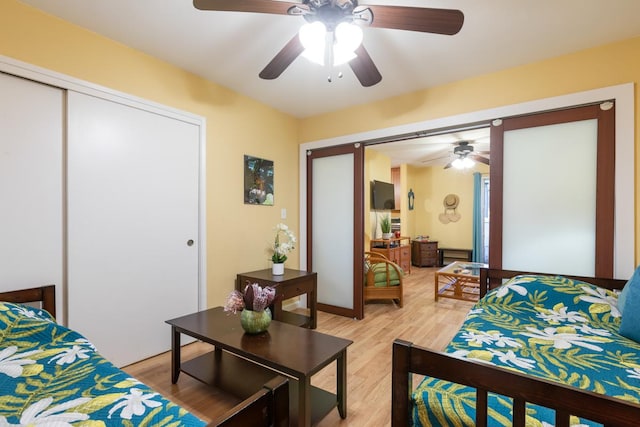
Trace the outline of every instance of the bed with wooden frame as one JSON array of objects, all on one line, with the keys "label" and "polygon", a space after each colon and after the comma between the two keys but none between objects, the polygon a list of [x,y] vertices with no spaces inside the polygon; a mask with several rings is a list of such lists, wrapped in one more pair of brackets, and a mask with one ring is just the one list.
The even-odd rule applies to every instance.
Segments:
[{"label": "bed with wooden frame", "polygon": [[[279,376],[266,383],[260,390],[208,424],[171,402],[109,363],[82,336],[55,323],[55,285],[0,293],[0,355],[0,424],[18,425],[36,421],[67,422],[72,425],[95,421],[103,425],[134,425],[141,424],[158,426],[179,424],[185,426],[265,427],[270,426],[284,427],[289,425],[289,384],[286,378]],[[56,342],[64,340],[68,337],[73,339],[64,351],[42,346],[40,341],[53,336]],[[63,389],[59,380],[55,385],[56,391],[49,396],[49,390],[42,383],[50,382],[59,376],[66,376],[69,390]],[[96,396],[91,395],[88,390],[96,390],[107,389],[107,393]],[[23,348],[21,341],[25,335],[31,335],[31,330],[36,331]],[[137,396],[141,402],[137,409],[127,400],[130,396],[134,401]],[[95,414],[106,415],[103,419],[91,419]],[[88,360],[95,361],[95,366],[87,365]],[[81,372],[69,375],[77,367]],[[135,412],[142,409],[147,411],[142,415]]]},{"label": "bed with wooden frame", "polygon": [[[528,425],[543,425],[568,426],[577,422],[577,417],[607,426],[640,426],[640,408],[637,383],[621,382],[619,374],[614,382],[625,384],[628,391],[622,398],[616,398],[597,392],[523,373],[511,366],[507,368],[465,358],[461,354],[453,355],[449,353],[461,347],[447,348],[448,353],[431,350],[397,338],[392,345],[392,427],[415,425],[463,425],[492,426],[499,425],[493,417],[497,413],[494,407],[497,398],[507,408],[508,416],[504,417],[505,425],[523,426]],[[441,417],[437,423],[430,421],[422,422],[424,415],[416,416],[414,404],[416,389],[425,384],[448,383],[454,393],[459,393],[466,386],[468,403],[476,417],[460,418],[454,413],[455,422],[447,417],[450,409],[459,413],[460,407],[444,409],[439,397],[430,396],[426,409],[440,413],[429,417]],[[483,297],[491,290],[489,297],[495,297],[506,280],[517,276],[511,283],[516,282],[524,275],[540,275],[542,281],[551,281],[550,275],[517,271],[482,269],[480,275],[480,301],[468,315],[462,330],[468,322],[476,322],[473,310],[482,311]],[[621,280],[572,276],[563,276],[568,282],[583,281],[608,290],[622,289],[627,281]],[[617,356],[635,361],[632,378],[640,380],[638,364],[639,344],[630,341],[631,351]],[[554,417],[546,424],[531,422],[532,404]],[[544,300],[548,294],[538,291],[527,298]],[[412,380],[415,373],[422,378],[419,387],[413,387]],[[583,383],[595,382],[587,372],[582,379]],[[505,313],[505,322],[516,322],[510,313]],[[617,300],[617,295],[605,290],[600,292]],[[601,382],[606,385],[613,384],[612,380]],[[459,339],[460,331],[451,343]],[[606,315],[613,318],[613,310]],[[582,299],[575,295],[574,300]]]}]

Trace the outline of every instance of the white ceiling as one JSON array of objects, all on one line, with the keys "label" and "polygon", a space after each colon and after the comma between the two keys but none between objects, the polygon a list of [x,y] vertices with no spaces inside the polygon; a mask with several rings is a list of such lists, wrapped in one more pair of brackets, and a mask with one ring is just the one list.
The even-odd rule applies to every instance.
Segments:
[{"label": "white ceiling", "polygon": [[382,82],[370,88],[362,87],[347,65],[343,78],[327,82],[328,71],[300,57],[277,79],[270,81],[259,79],[258,74],[277,52],[294,36],[305,21],[300,17],[248,13],[200,11],[194,8],[190,0],[22,0],[23,2],[166,61],[297,117],[306,117],[409,92],[584,49],[640,35],[640,0],[369,0],[360,3],[461,9],[465,15],[464,26],[458,35],[448,36],[375,28],[365,28],[364,44],[383,76]]}]

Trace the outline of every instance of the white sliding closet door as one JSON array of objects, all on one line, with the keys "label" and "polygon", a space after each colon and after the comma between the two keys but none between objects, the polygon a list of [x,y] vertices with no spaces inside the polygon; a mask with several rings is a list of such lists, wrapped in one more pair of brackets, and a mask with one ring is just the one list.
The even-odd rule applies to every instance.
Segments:
[{"label": "white sliding closet door", "polygon": [[69,325],[87,336],[105,356],[117,365],[122,366],[170,349],[170,329],[165,320],[198,310],[198,260],[199,126],[181,120],[79,93],[69,92],[68,137],[68,238]]},{"label": "white sliding closet door", "polygon": [[0,292],[55,283],[57,292],[57,316],[59,321],[64,321],[62,308],[63,268],[63,117],[64,94],[62,90],[28,80],[0,73]]}]

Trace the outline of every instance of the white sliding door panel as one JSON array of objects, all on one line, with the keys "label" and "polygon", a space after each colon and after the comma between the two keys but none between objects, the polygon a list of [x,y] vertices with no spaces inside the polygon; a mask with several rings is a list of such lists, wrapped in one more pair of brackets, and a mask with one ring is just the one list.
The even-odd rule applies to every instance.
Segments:
[{"label": "white sliding door panel", "polygon": [[313,159],[313,211],[312,236],[313,270],[318,273],[318,303],[350,309],[354,309],[353,277],[354,259],[352,238],[347,238],[354,235],[354,203],[353,199],[354,177],[354,154],[345,154]]},{"label": "white sliding door panel", "polygon": [[595,272],[596,201],[597,119],[504,131],[503,228],[503,250],[502,267],[506,269],[561,273],[588,276],[593,276]]},{"label": "white sliding door panel", "polygon": [[62,306],[63,285],[63,118],[64,94],[62,90],[28,80],[0,73],[0,291],[5,291],[51,284],[56,284],[57,317],[59,321],[64,322]]},{"label": "white sliding door panel", "polygon": [[198,227],[199,127],[176,119],[70,91],[68,122],[68,237],[69,325],[87,336],[103,354],[117,365],[122,366],[170,349],[170,329],[164,320],[198,311]]}]

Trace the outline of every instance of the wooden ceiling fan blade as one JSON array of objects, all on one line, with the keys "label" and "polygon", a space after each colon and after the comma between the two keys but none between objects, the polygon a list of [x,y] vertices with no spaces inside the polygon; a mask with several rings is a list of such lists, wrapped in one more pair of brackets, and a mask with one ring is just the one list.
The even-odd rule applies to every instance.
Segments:
[{"label": "wooden ceiling fan blade", "polygon": [[470,154],[468,157],[478,162],[483,163],[487,165],[490,165],[490,160],[482,156],[481,156]]},{"label": "wooden ceiling fan blade", "polygon": [[462,27],[464,20],[464,15],[460,10],[412,7],[401,6],[367,5],[373,14],[373,19],[370,25],[372,27],[387,28],[432,33],[447,35],[453,35],[459,32]]},{"label": "wooden ceiling fan blade", "polygon": [[383,79],[379,71],[363,45],[361,45],[354,51],[357,57],[351,60],[349,64],[354,73],[360,82],[364,87],[369,87],[378,83]]},{"label": "wooden ceiling fan blade", "polygon": [[304,48],[300,42],[298,34],[296,34],[276,55],[259,74],[259,78],[270,80],[279,77],[282,73],[304,50]]},{"label": "wooden ceiling fan blade", "polygon": [[193,0],[194,7],[201,10],[224,11],[251,12],[259,13],[282,14],[287,15],[290,8],[305,6],[298,2],[291,2],[268,0]]}]

